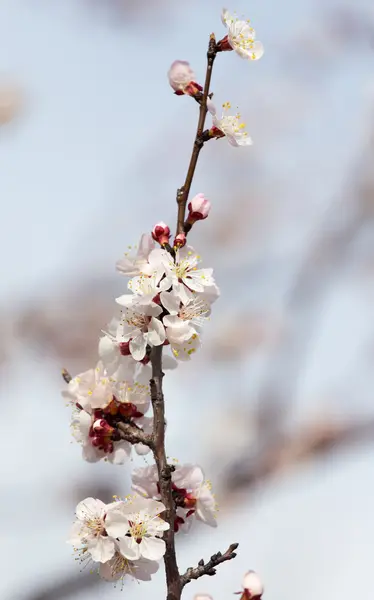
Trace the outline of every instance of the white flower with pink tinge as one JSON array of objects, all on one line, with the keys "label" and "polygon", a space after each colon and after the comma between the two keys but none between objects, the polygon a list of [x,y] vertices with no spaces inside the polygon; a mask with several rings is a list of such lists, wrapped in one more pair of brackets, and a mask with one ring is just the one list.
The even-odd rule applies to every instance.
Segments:
[{"label": "white flower with pink tinge", "polygon": [[249,60],[258,60],[263,56],[264,52],[263,44],[259,41],[255,40],[256,36],[256,32],[251,26],[249,20],[238,19],[235,15],[230,15],[227,9],[223,9],[222,14],[222,22],[228,30],[227,39],[227,43],[231,48],[225,47],[225,39],[218,43],[218,46],[223,46],[222,49],[225,50],[233,49],[241,58]]},{"label": "white flower with pink tinge", "polygon": [[153,575],[158,571],[159,565],[158,561],[151,561],[141,558],[136,561],[131,561],[123,556],[118,549],[117,549],[113,557],[108,562],[100,564],[99,571],[100,577],[111,582],[121,581],[123,587],[125,578],[131,578],[140,581],[150,581]]},{"label": "white flower with pink tinge", "polygon": [[[178,525],[180,526],[183,521],[188,521],[190,517],[194,516],[198,519],[213,527],[217,526],[215,515],[217,511],[217,505],[211,490],[211,486],[210,482],[206,481],[202,470],[199,466],[190,464],[182,465],[176,464],[172,476],[173,497],[180,517]],[[132,487],[139,495],[156,499],[160,498],[158,483],[158,476],[155,464],[147,467],[135,469],[132,473]],[[178,530],[179,526],[174,529]]]},{"label": "white flower with pink tinge", "polygon": [[241,116],[238,112],[234,115],[227,114],[231,107],[231,103],[227,102],[222,105],[224,110],[223,115],[219,118],[216,113],[216,109],[213,103],[210,103],[208,109],[212,115],[213,127],[210,131],[213,137],[226,137],[231,146],[235,147],[252,145],[252,140],[245,129],[247,125],[241,121]]},{"label": "white flower with pink tinge", "polygon": [[172,64],[168,72],[168,77],[170,85],[177,95],[181,95],[185,94],[194,96],[198,91],[202,91],[203,87],[196,83],[196,77],[190,65],[187,61],[176,60]]},{"label": "white flower with pink tinge", "polygon": [[101,408],[107,406],[113,397],[113,392],[112,383],[105,370],[103,363],[100,360],[95,369],[91,369],[73,378],[68,385],[68,389],[61,394],[71,403],[76,404],[85,409],[86,407],[93,408]]},{"label": "white flower with pink tinge", "polygon": [[[144,366],[149,363],[149,357],[147,356],[140,362],[135,361],[130,352],[130,342],[117,342],[116,336],[120,320],[116,318],[111,321],[107,327],[104,336],[100,338],[98,348],[100,358],[106,370],[111,377],[117,380],[125,380],[134,379],[137,381],[145,383],[151,379],[150,367]],[[162,357],[162,366],[163,370],[175,369],[177,365],[176,361],[171,357],[164,353]]]},{"label": "white flower with pink tinge", "polygon": [[184,342],[178,342],[174,340],[170,341],[171,350],[175,358],[179,361],[187,361],[191,360],[193,353],[194,355],[201,345],[200,338],[197,334],[193,334],[192,337]]},{"label": "white flower with pink tinge", "polygon": [[84,554],[88,553],[94,561],[104,563],[111,559],[114,555],[115,551],[115,540],[107,534],[105,523],[105,519],[107,507],[102,501],[92,498],[87,498],[79,503],[76,509],[76,515],[77,519],[73,525],[68,542],[74,546],[84,546],[80,553]]},{"label": "white flower with pink tinge", "polygon": [[176,251],[175,260],[169,253],[165,253],[162,258],[164,268],[165,278],[162,283],[165,289],[173,288],[180,296],[184,303],[194,295],[190,292],[204,292],[207,288],[216,287],[213,275],[213,269],[209,268],[198,269],[198,265],[201,259],[192,247],[188,246],[184,246]]},{"label": "white flower with pink tinge", "polygon": [[[117,261],[116,266],[117,270],[127,276],[131,277],[140,274],[142,271],[144,266],[148,264],[148,257],[150,253],[155,247],[155,243],[150,234],[143,234],[140,240],[139,245],[134,247],[129,246],[128,250],[121,259]],[[136,250],[136,255],[133,254],[133,250]]]},{"label": "white flower with pink tinge", "polygon": [[165,542],[161,539],[163,532],[169,529],[169,524],[158,516],[165,511],[165,506],[160,502],[142,497],[137,496],[132,499],[127,501],[120,501],[111,505],[107,512],[105,522],[106,531],[111,536],[118,538],[118,547],[122,556],[130,560],[137,560],[141,557],[151,560],[160,560],[165,552]]},{"label": "white flower with pink tinge", "polygon": [[164,326],[161,321],[157,318],[162,312],[162,308],[148,297],[138,297],[131,295],[124,295],[116,299],[116,302],[124,307],[122,313],[122,317],[117,330],[116,341],[120,343],[130,341],[129,348],[132,355],[135,360],[140,361],[145,357],[147,344],[151,346],[157,346],[163,344],[166,338]]},{"label": "white flower with pink tinge", "polygon": [[160,299],[162,304],[169,314],[163,317],[163,322],[166,332],[166,336],[170,343],[175,343],[179,344],[191,339],[194,334],[198,333],[205,321],[209,316],[211,311],[209,304],[196,295],[186,302],[182,301],[180,294],[173,290],[170,292],[161,292]]}]

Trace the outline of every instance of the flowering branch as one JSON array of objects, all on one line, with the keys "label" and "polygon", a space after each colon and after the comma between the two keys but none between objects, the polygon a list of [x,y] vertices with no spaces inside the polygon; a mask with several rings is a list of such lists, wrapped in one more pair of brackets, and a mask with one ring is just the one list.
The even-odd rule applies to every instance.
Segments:
[{"label": "flowering branch", "polygon": [[232,543],[229,547],[223,554],[219,552],[211,556],[210,560],[205,564],[203,559],[200,560],[197,567],[193,568],[189,568],[181,577],[181,586],[182,588],[188,583],[193,580],[195,580],[205,575],[213,576],[217,573],[215,567],[222,563],[230,560],[236,557],[235,551],[238,547],[239,543]]},{"label": "flowering branch", "polygon": [[[183,588],[188,582],[204,575],[214,575],[216,566],[235,557],[238,544],[232,544],[225,553],[213,554],[207,564],[202,560],[182,576],[179,572],[175,548],[175,532],[188,529],[193,520],[197,519],[216,528],[217,505],[209,483],[198,464],[168,464],[165,446],[165,405],[163,391],[163,369],[174,368],[178,360],[187,361],[199,349],[202,326],[211,314],[211,306],[220,294],[211,269],[198,267],[201,259],[195,250],[186,244],[186,235],[196,221],[207,219],[212,204],[200,192],[188,204],[188,216],[185,222],[186,206],[200,151],[207,139],[226,137],[232,146],[248,146],[251,142],[239,120],[240,115],[218,118],[209,93],[213,65],[217,52],[232,50],[253,60],[259,56],[260,48],[254,45],[254,31],[247,22],[235,20],[224,11],[222,18],[230,33],[217,44],[214,33],[210,35],[204,88],[197,83],[188,62],[175,60],[169,71],[169,81],[176,94],[192,96],[200,104],[197,131],[185,182],[177,194],[178,212],[176,236],[172,247],[169,242],[171,234],[169,226],[161,221],[154,226],[151,235],[143,234],[135,256],[128,252],[116,264],[118,271],[131,278],[127,286],[128,292],[115,299],[121,307],[121,315],[112,319],[98,345],[99,362],[94,367],[72,378],[65,369],[62,374],[68,388],[62,393],[73,410],[71,426],[74,437],[82,444],[82,457],[92,463],[102,459],[122,465],[134,451],[142,455],[152,451],[155,464],[134,469],[131,476],[134,495],[105,504],[101,500],[89,497],[79,503],[76,509],[76,519],[68,539],[82,562],[91,561],[98,564],[98,572],[103,579],[117,581],[129,576],[149,581],[159,567],[159,561],[163,558],[166,572],[167,600],[180,600]],[[241,600],[250,600],[259,594],[252,594],[252,578],[245,584]],[[207,110],[212,114],[213,128],[203,131]],[[151,404],[154,417],[146,416]],[[169,347],[173,356],[165,354]]]},{"label": "flowering branch", "polygon": [[177,235],[187,233],[191,226],[184,223],[185,217],[185,211],[187,202],[199,155],[205,141],[209,138],[209,134],[203,136],[203,132],[207,110],[207,103],[214,61],[217,53],[215,37],[213,33],[210,36],[207,55],[207,65],[204,88],[203,94],[200,105],[198,125],[192,153],[184,185],[177,191],[178,214],[177,223]]}]

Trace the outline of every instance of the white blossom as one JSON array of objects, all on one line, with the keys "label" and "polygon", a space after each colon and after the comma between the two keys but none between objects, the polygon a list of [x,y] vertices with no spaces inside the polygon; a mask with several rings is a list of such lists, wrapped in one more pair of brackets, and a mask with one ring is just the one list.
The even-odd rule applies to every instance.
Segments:
[{"label": "white blossom", "polygon": [[106,529],[109,535],[119,539],[118,544],[121,555],[130,560],[137,560],[141,557],[151,560],[160,560],[165,552],[165,543],[161,538],[163,532],[169,529],[169,524],[158,516],[165,511],[165,507],[161,502],[137,496],[126,502],[121,501],[113,505],[108,509],[105,523]]},{"label": "white blossom", "polygon": [[249,20],[243,20],[239,19],[234,15],[230,15],[227,9],[223,9],[222,14],[222,22],[228,30],[227,39],[230,46],[241,58],[252,60],[258,60],[263,56],[264,50],[263,45],[260,41],[256,41],[256,35],[255,31],[251,26]]},{"label": "white blossom", "polygon": [[[176,504],[179,520],[176,525],[180,525],[184,522],[188,522],[190,517],[193,516],[211,526],[216,527],[216,519],[217,505],[211,490],[211,486],[210,482],[206,481],[202,470],[199,466],[188,464],[182,465],[176,464],[172,476],[173,496]],[[155,465],[134,469],[131,475],[132,481],[132,487],[140,496],[157,500],[160,498],[157,469]]]},{"label": "white blossom", "polygon": [[107,375],[102,362],[100,360],[95,369],[91,369],[73,378],[68,385],[68,389],[61,394],[69,401],[79,405],[83,408],[101,408],[106,406],[111,402],[113,395],[113,390],[111,380]]},{"label": "white blossom", "polygon": [[165,273],[165,288],[169,289],[171,287],[179,294],[183,302],[186,302],[193,297],[193,292],[204,292],[205,289],[211,286],[215,286],[215,282],[213,276],[213,269],[209,268],[199,269],[197,265],[200,263],[201,259],[192,247],[188,246],[176,250],[175,259],[167,252],[163,257],[163,262]]},{"label": "white blossom", "polygon": [[196,511],[196,517],[200,520],[213,527],[217,527],[216,519],[217,505],[214,496],[211,491],[211,483],[205,479],[203,471],[199,466],[187,464],[177,466],[173,474],[173,483],[180,489],[187,490],[185,503],[187,507]]},{"label": "white blossom", "polygon": [[107,533],[105,526],[105,516],[108,507],[104,503],[97,499],[91,498],[87,498],[79,503],[76,509],[76,515],[77,519],[73,525],[68,542],[75,546],[84,546],[84,552],[89,553],[93,560],[97,562],[104,563],[111,559],[114,555],[115,551],[115,542]]},{"label": "white blossom", "polygon": [[159,567],[159,563],[156,561],[151,561],[141,558],[136,561],[131,561],[123,556],[117,548],[113,557],[107,563],[100,564],[99,573],[103,579],[114,582],[120,580],[123,586],[124,578],[131,578],[140,581],[149,581],[152,579],[152,575],[156,573]]},{"label": "white blossom", "polygon": [[[209,109],[212,115],[212,119],[214,128],[211,130],[212,134],[218,137],[222,134],[226,137],[230,145],[237,147],[250,145],[252,144],[252,140],[245,129],[246,125],[245,123],[241,121],[241,116],[239,112],[234,115],[227,114],[232,105],[228,102],[223,104],[224,111],[219,119],[217,115],[215,106],[211,102]],[[218,130],[218,132],[214,130]]]},{"label": "white blossom", "polygon": [[171,292],[161,292],[160,297],[161,303],[170,314],[163,317],[163,322],[166,332],[166,336],[171,343],[182,343],[190,339],[195,334],[199,332],[204,322],[209,316],[211,311],[208,303],[196,295],[185,302],[182,301],[180,294],[174,290]]},{"label": "white blossom", "polygon": [[[127,252],[125,252],[123,258],[117,261],[116,266],[117,270],[127,276],[131,277],[139,274],[147,263],[149,254],[155,247],[155,243],[150,234],[143,234],[138,245],[133,248],[130,245]],[[136,254],[131,253],[136,249]]]},{"label": "white blossom", "polygon": [[123,306],[122,317],[117,330],[117,342],[130,342],[129,348],[132,355],[135,360],[139,361],[143,359],[146,353],[147,343],[151,346],[157,346],[163,344],[166,338],[164,326],[160,320],[156,318],[161,314],[162,308],[149,298],[130,295],[123,295],[115,300]]},{"label": "white blossom", "polygon": [[190,360],[193,354],[199,349],[201,345],[200,338],[197,334],[193,334],[191,338],[184,342],[179,343],[175,341],[171,341],[170,344],[171,350],[175,358],[180,361],[186,361]]}]

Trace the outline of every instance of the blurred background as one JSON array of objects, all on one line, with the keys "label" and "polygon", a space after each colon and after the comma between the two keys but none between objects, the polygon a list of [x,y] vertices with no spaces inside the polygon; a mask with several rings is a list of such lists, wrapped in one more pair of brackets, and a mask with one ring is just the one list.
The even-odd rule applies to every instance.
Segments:
[{"label": "blurred background", "polygon": [[[204,192],[214,205],[209,220],[195,226],[189,241],[202,253],[205,266],[213,266],[222,294],[204,336],[203,348],[191,363],[182,365],[165,378],[168,424],[168,454],[184,462],[198,462],[212,481],[220,507],[219,528],[196,527],[193,535],[176,537],[181,571],[234,542],[240,542],[238,558],[220,567],[216,576],[190,583],[183,596],[188,600],[197,592],[209,593],[217,600],[231,598],[246,570],[257,569],[266,584],[266,600],[373,599],[372,558],[374,551],[374,409],[372,400],[374,348],[374,12],[372,0],[251,0],[239,0],[229,8],[250,17],[266,50],[262,61],[249,64],[230,52],[217,57],[212,87],[217,105],[227,101],[239,106],[255,146],[237,150],[221,140],[206,145],[199,162],[191,193]],[[114,298],[125,291],[126,280],[114,271],[115,260],[160,218],[173,225],[176,219],[175,192],[184,180],[197,122],[197,105],[188,98],[173,96],[165,75],[173,59],[189,60],[201,82],[204,76],[207,40],[211,31],[223,38],[219,0],[0,0],[0,179],[1,219],[0,342],[2,419],[0,589],[1,600],[94,600],[116,598],[121,591],[80,570],[65,542],[78,500],[90,495],[106,500],[128,492],[130,467],[84,463],[69,430],[70,413],[60,395],[62,365],[74,374],[93,366],[98,335],[113,313]],[[130,599],[165,598],[162,569],[151,584],[127,584],[123,593]]]}]

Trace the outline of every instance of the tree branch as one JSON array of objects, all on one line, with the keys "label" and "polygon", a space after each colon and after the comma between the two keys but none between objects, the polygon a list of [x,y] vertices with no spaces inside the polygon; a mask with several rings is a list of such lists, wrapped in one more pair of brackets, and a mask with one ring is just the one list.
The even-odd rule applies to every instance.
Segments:
[{"label": "tree branch", "polygon": [[129,442],[133,444],[141,443],[153,449],[153,440],[152,435],[146,433],[141,429],[132,424],[120,422],[117,425],[117,429],[119,434],[122,439]]},{"label": "tree branch", "polygon": [[229,547],[223,554],[220,552],[211,556],[209,562],[205,564],[203,559],[200,560],[197,567],[193,568],[189,568],[180,578],[182,588],[188,583],[193,580],[195,580],[205,575],[213,576],[217,573],[215,567],[222,563],[230,560],[236,557],[235,551],[238,547],[239,543],[232,543]]},{"label": "tree branch", "polygon": [[207,102],[212,74],[213,64],[217,53],[215,37],[212,33],[210,36],[207,57],[207,66],[205,80],[204,89],[199,111],[199,119],[192,153],[184,185],[178,190],[176,199],[178,204],[177,234],[185,232],[184,223],[186,206],[190,190],[196,167],[200,152],[204,144],[203,132],[207,110]]},{"label": "tree branch", "polygon": [[164,539],[166,546],[166,550],[164,558],[167,586],[167,600],[180,600],[181,594],[181,580],[178,568],[175,550],[174,531],[174,526],[175,510],[171,484],[171,475],[174,467],[167,464],[165,448],[165,416],[164,399],[162,387],[163,372],[162,371],[162,346],[153,347],[151,354],[152,374],[152,378],[150,382],[151,390],[151,397],[154,417],[153,426],[153,452],[158,472],[161,500],[166,508],[165,520],[169,523],[170,527],[164,534]]}]

